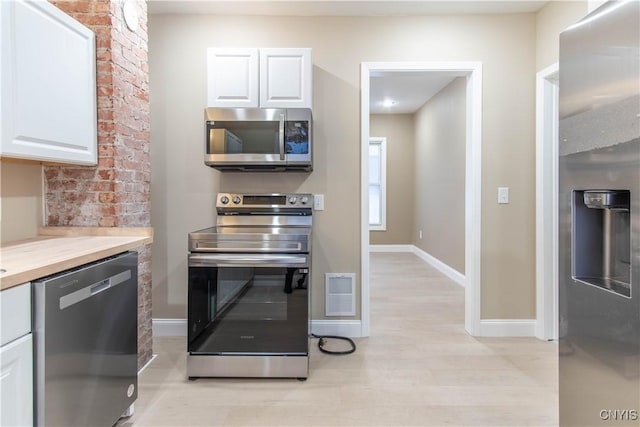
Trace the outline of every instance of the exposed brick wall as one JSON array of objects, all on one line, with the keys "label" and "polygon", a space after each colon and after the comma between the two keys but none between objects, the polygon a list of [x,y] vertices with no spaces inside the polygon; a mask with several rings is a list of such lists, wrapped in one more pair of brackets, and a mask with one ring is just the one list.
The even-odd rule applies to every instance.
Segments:
[{"label": "exposed brick wall", "polygon": [[[97,62],[98,132],[98,165],[94,167],[45,167],[46,218],[47,226],[147,227],[151,225],[150,210],[149,99],[147,45],[147,13],[145,0],[136,0],[139,13],[139,28],[134,34],[124,23],[121,0],[49,0],[56,6],[92,30],[96,35]],[[138,362],[141,367],[152,355],[151,310],[151,250],[143,247],[139,252],[139,312]]]}]

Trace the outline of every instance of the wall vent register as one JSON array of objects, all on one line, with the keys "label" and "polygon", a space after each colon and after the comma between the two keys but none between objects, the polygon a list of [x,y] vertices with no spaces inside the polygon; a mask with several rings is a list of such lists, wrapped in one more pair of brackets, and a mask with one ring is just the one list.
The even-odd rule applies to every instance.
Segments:
[{"label": "wall vent register", "polygon": [[327,273],[325,276],[325,316],[355,316],[355,274],[337,273]]}]

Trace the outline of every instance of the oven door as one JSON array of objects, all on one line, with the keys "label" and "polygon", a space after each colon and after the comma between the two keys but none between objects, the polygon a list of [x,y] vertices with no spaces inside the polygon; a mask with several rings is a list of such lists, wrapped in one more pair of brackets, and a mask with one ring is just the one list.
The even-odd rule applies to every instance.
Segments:
[{"label": "oven door", "polygon": [[188,304],[188,352],[193,355],[308,355],[308,287],[309,259],[308,254],[222,254],[194,253],[189,255]]}]

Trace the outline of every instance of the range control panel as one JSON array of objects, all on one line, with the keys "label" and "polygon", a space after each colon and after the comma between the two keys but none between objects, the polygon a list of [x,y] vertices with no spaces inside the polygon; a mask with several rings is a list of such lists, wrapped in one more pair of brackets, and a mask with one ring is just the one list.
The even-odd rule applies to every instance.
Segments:
[{"label": "range control panel", "polygon": [[255,208],[273,208],[302,207],[313,207],[313,195],[308,193],[269,194],[244,194],[220,193],[217,197],[216,207],[232,207]]}]

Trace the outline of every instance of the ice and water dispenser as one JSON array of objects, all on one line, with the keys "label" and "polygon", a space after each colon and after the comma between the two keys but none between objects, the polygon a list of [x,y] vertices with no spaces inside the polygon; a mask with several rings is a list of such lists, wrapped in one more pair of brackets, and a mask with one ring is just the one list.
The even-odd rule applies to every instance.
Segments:
[{"label": "ice and water dispenser", "polygon": [[573,279],[588,284],[606,289],[626,297],[631,297],[630,220],[630,190],[584,190],[573,192]]}]

